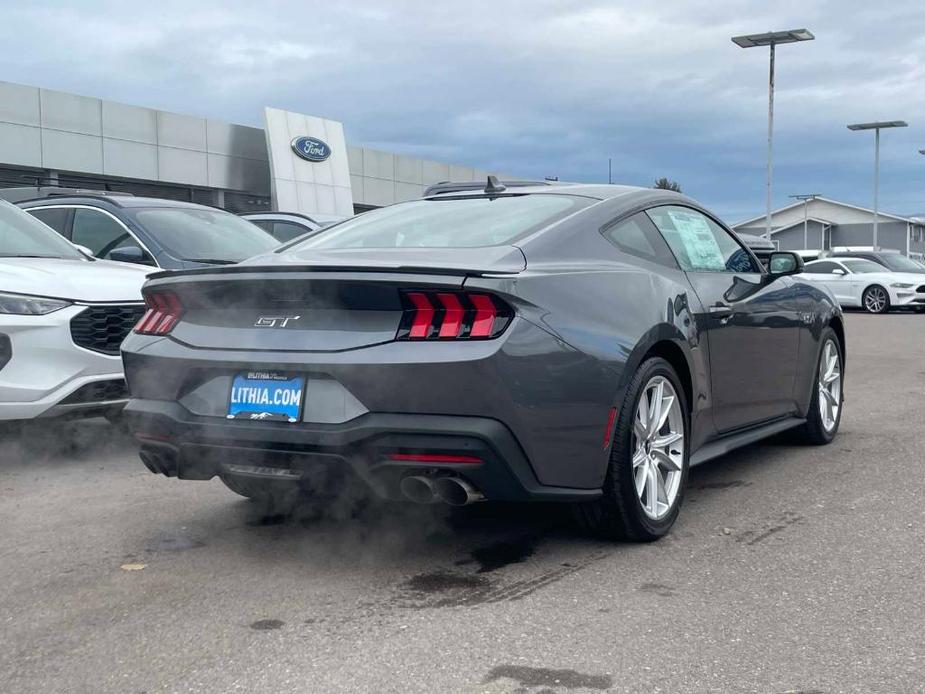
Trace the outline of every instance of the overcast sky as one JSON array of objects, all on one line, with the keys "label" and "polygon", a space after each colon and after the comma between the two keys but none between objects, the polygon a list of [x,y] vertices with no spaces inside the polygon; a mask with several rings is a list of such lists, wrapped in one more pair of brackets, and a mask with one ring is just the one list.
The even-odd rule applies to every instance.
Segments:
[{"label": "overcast sky", "polygon": [[37,2],[0,0],[0,79],[262,127],[262,107],[273,106],[341,120],[349,142],[529,177],[556,175],[564,180],[607,181],[607,159],[612,156],[614,182],[647,185],[666,175],[731,222],[764,212],[768,49],[740,49],[729,41],[732,35],[806,26],[818,40],[778,48],[775,144],[775,204],[786,204],[789,194],[815,192],[868,207],[873,201],[873,134],[848,132],[847,122],[905,118],[911,127],[885,132],[882,139],[881,209],[902,213],[925,212],[925,102],[925,4],[921,0],[762,2],[739,0],[700,2],[569,2],[561,0],[435,2],[281,1],[212,2],[208,0]]}]

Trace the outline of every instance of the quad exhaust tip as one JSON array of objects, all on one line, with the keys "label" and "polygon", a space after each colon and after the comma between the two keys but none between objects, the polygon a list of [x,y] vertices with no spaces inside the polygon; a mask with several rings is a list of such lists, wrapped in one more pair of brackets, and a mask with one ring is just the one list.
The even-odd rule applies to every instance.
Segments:
[{"label": "quad exhaust tip", "polygon": [[402,478],[400,485],[400,490],[407,499],[419,504],[431,504],[440,501],[452,506],[463,506],[484,500],[483,494],[465,480],[454,476],[431,477],[419,475],[412,475]]},{"label": "quad exhaust tip", "polygon": [[463,506],[480,501],[484,500],[483,494],[466,481],[460,478],[451,476],[437,478],[434,483],[435,493],[438,498],[445,503],[452,506]]},{"label": "quad exhaust tip", "polygon": [[433,481],[429,477],[417,476],[407,476],[402,479],[400,485],[400,490],[405,497],[414,502],[420,504],[429,504],[434,503],[438,500],[436,495]]}]

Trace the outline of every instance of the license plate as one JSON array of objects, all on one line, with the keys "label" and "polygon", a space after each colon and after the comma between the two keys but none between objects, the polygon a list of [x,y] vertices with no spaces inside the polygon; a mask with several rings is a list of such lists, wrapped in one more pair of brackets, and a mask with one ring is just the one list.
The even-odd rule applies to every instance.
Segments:
[{"label": "license plate", "polygon": [[229,402],[227,418],[295,423],[299,421],[304,394],[305,378],[301,376],[271,372],[250,372],[236,375],[233,380]]}]

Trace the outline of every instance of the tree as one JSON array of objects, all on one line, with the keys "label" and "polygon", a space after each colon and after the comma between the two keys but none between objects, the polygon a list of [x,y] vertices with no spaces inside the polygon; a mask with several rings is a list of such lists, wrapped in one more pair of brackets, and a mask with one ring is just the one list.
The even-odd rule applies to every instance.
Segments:
[{"label": "tree", "polygon": [[669,179],[665,177],[661,177],[655,181],[655,185],[653,187],[657,189],[663,189],[681,193],[681,189],[680,185],[676,182]]}]

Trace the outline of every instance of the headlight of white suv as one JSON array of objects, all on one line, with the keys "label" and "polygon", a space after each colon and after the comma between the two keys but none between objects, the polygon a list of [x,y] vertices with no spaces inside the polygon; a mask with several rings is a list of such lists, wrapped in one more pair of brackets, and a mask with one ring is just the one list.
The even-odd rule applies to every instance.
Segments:
[{"label": "headlight of white suv", "polygon": [[0,293],[0,314],[31,315],[45,315],[64,308],[70,305],[68,301],[25,295],[5,293]]},{"label": "headlight of white suv", "polygon": [[906,289],[910,288],[914,286],[912,283],[892,283],[890,286],[893,288],[902,289]]}]

